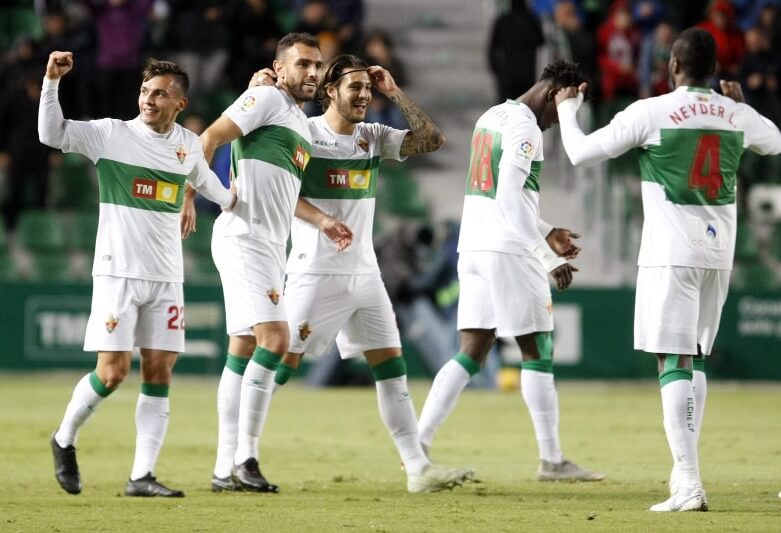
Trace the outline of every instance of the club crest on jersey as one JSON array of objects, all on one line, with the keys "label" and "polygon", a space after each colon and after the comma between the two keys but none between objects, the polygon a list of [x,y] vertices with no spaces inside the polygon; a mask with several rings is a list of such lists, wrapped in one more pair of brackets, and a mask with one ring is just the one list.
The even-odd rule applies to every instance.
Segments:
[{"label": "club crest on jersey", "polygon": [[365,138],[361,137],[359,137],[356,142],[356,143],[364,152],[368,152],[369,150],[369,143]]},{"label": "club crest on jersey", "polygon": [[109,334],[113,333],[116,328],[118,324],[119,320],[114,314],[109,314],[105,321],[106,329]]},{"label": "club crest on jersey", "polygon": [[247,95],[241,103],[240,110],[244,112],[251,110],[256,104],[256,98],[251,95]]},{"label": "club crest on jersey", "polygon": [[279,293],[276,289],[272,288],[271,287],[266,293],[271,302],[276,306],[279,302],[280,298],[280,294]]},{"label": "club crest on jersey", "polygon": [[312,334],[312,330],[308,322],[304,321],[298,326],[299,336],[300,340],[304,341]]},{"label": "club crest on jersey", "polygon": [[293,164],[304,171],[310,159],[310,154],[300,145],[298,145],[295,150],[293,154],[292,158]]},{"label": "club crest on jersey", "polygon": [[176,153],[177,158],[180,162],[182,164],[184,163],[187,153],[184,147],[181,143],[177,148],[175,153]]},{"label": "club crest on jersey", "polygon": [[518,157],[526,158],[527,159],[531,159],[534,151],[533,145],[530,139],[524,139],[519,145],[516,153]]}]

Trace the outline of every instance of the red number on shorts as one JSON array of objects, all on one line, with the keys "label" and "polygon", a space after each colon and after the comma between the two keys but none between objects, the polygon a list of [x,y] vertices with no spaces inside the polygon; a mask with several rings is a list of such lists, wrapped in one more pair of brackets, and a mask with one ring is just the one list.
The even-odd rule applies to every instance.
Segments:
[{"label": "red number on shorts", "polygon": [[185,329],[183,307],[171,306],[168,309],[169,316],[168,323],[168,330],[176,330]]},{"label": "red number on shorts", "polygon": [[[697,146],[695,156],[689,174],[689,186],[691,189],[698,188],[705,188],[708,199],[716,199],[723,184],[723,178],[720,168],[720,136],[716,134],[706,134],[701,136]],[[707,173],[704,172],[706,163],[707,161],[708,168]]]}]

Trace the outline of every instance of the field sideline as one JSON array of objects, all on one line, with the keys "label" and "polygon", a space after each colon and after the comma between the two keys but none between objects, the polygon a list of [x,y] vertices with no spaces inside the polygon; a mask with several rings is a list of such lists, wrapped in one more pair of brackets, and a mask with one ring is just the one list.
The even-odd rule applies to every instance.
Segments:
[{"label": "field sideline", "polygon": [[[559,383],[564,453],[577,462],[607,472],[608,480],[594,484],[553,484],[534,481],[537,453],[530,421],[518,392],[466,391],[458,408],[436,437],[433,454],[437,463],[474,466],[481,481],[450,492],[428,495],[407,495],[399,461],[378,416],[373,388],[313,390],[293,383],[276,396],[261,446],[261,467],[268,478],[281,486],[281,494],[214,494],[208,491],[216,441],[215,378],[177,377],[171,392],[172,412],[167,441],[158,464],[158,479],[187,493],[182,500],[146,500],[121,497],[131,464],[134,441],[134,410],[139,381],[129,381],[105,403],[82,432],[79,449],[84,491],[76,497],[63,493],[55,482],[48,440],[62,413],[78,374],[0,374],[0,531],[312,531],[730,531],[781,531],[781,415],[781,385],[712,383],[701,445],[701,461],[711,512],[653,515],[644,509],[666,498],[670,459],[662,428],[658,387],[652,380],[636,383]],[[419,411],[430,383],[422,380],[410,388]]]}]

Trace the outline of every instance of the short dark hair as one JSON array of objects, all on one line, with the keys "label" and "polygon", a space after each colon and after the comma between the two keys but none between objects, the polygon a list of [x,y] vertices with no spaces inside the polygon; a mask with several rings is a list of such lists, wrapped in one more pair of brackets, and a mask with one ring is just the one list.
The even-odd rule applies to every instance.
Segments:
[{"label": "short dark hair", "polygon": [[335,56],[327,62],[323,69],[324,74],[318,91],[318,98],[321,103],[323,110],[327,110],[330,104],[330,98],[325,90],[327,85],[337,83],[346,72],[357,70],[366,70],[369,66],[364,60],[354,55],[344,54]]},{"label": "short dark hair", "polygon": [[545,67],[539,81],[549,81],[553,84],[554,88],[560,88],[572,86],[578,87],[581,83],[589,81],[577,63],[573,63],[559,58]]},{"label": "short dark hair", "polygon": [[281,59],[286,50],[299,43],[303,44],[303,45],[319,49],[319,42],[318,38],[308,33],[300,32],[291,32],[282,37],[278,42],[276,49],[276,59]]},{"label": "short dark hair", "polygon": [[143,81],[146,82],[153,78],[158,76],[169,75],[174,77],[176,82],[182,90],[185,96],[189,89],[189,79],[187,74],[178,64],[167,61],[162,61],[152,58],[147,60],[142,76]]},{"label": "short dark hair", "polygon": [[716,63],[716,45],[715,40],[709,32],[700,28],[690,28],[683,31],[673,43],[672,54],[677,60],[684,73],[694,80],[706,80],[715,73]]}]

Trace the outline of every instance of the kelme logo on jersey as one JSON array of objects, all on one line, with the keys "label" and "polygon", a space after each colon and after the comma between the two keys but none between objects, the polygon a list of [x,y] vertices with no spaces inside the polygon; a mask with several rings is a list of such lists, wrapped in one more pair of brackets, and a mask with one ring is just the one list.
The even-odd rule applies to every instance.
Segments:
[{"label": "kelme logo on jersey", "polygon": [[179,185],[173,183],[139,178],[134,178],[132,185],[132,194],[134,197],[172,203],[176,202]]},{"label": "kelme logo on jersey", "polygon": [[326,184],[328,188],[337,189],[368,189],[371,181],[371,169],[361,170],[335,169],[328,169],[326,172]]},{"label": "kelme logo on jersey", "polygon": [[271,288],[273,289],[269,289],[266,293],[273,305],[278,305],[280,299],[280,295],[278,291],[275,290],[277,289]]},{"label": "kelme logo on jersey", "polygon": [[531,159],[533,155],[533,145],[530,139],[524,139],[519,145],[516,153],[520,157],[526,158],[527,159]]},{"label": "kelme logo on jersey", "polygon": [[301,169],[305,170],[310,158],[310,154],[300,145],[298,145],[293,155],[292,159],[294,164]]},{"label": "kelme logo on jersey", "polygon": [[312,334],[312,330],[308,322],[304,321],[298,326],[299,336],[300,340],[304,341]]},{"label": "kelme logo on jersey", "polygon": [[118,324],[119,320],[114,314],[109,314],[105,321],[106,330],[110,335],[115,330]]},{"label": "kelme logo on jersey", "polygon": [[175,153],[177,157],[181,164],[183,164],[185,160],[187,153],[184,147],[181,143],[177,148]]}]

